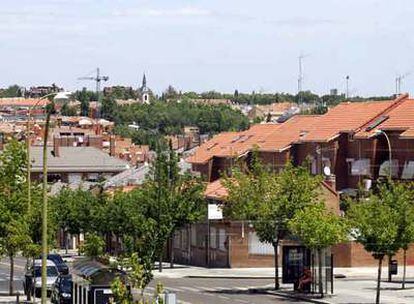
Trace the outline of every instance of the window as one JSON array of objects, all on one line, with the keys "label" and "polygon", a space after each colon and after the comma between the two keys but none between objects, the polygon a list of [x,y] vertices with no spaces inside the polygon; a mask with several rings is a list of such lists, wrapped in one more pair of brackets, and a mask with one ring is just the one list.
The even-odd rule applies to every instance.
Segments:
[{"label": "window", "polygon": [[249,254],[266,255],[274,255],[274,249],[272,244],[260,242],[259,238],[255,232],[249,232],[248,241],[248,250]]},{"label": "window", "polygon": [[366,175],[370,175],[370,159],[359,159],[351,162],[351,175],[355,176]]},{"label": "window", "polygon": [[401,178],[404,179],[413,179],[414,177],[414,161],[407,161],[404,166]]},{"label": "window", "polygon": [[[389,176],[390,170],[390,163],[388,159],[381,164],[379,171],[379,175],[382,176]],[[392,159],[391,164],[391,176],[394,177],[398,177],[398,173],[399,169],[398,164],[398,160],[394,159]]]},{"label": "window", "polygon": [[216,241],[217,243],[216,236],[216,229],[215,227],[211,227],[210,230],[210,248],[216,248],[217,246]]}]

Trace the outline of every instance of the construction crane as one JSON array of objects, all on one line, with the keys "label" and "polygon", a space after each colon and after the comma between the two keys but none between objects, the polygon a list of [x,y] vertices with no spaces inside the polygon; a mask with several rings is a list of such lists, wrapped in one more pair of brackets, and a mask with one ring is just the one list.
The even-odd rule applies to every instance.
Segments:
[{"label": "construction crane", "polygon": [[110,77],[106,76],[101,76],[100,74],[100,70],[98,67],[96,70],[96,76],[84,77],[79,77],[78,80],[92,80],[96,82],[96,92],[98,100],[99,103],[100,101],[100,89],[101,81],[108,81]]}]

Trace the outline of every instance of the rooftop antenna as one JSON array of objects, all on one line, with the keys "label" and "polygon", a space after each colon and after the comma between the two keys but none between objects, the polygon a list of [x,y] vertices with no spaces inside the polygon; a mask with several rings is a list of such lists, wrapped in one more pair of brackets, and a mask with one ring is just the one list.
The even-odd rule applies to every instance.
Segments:
[{"label": "rooftop antenna", "polygon": [[348,74],[346,77],[346,99],[350,98],[349,97],[349,83],[350,77]]},{"label": "rooftop antenna", "polygon": [[302,104],[302,94],[301,94],[303,90],[303,82],[304,78],[303,73],[303,59],[309,55],[302,54],[302,52],[298,58],[298,65],[299,70],[298,79],[298,90],[299,104]]},{"label": "rooftop antenna", "polygon": [[100,105],[101,97],[100,90],[101,81],[108,81],[110,77],[106,76],[101,76],[99,67],[97,68],[96,69],[96,76],[84,77],[79,77],[78,80],[92,80],[96,82],[96,90],[97,100]]},{"label": "rooftop antenna", "polygon": [[401,83],[403,79],[404,79],[412,73],[410,72],[406,72],[408,73],[398,75],[395,80],[395,86],[396,94],[397,96],[401,94]]}]

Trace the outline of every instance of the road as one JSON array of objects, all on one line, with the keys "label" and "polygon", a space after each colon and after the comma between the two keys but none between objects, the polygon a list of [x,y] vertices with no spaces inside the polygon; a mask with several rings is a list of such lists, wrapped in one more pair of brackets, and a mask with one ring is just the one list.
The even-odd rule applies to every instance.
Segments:
[{"label": "road", "polygon": [[[15,291],[23,292],[23,287],[24,273],[26,262],[27,261],[23,258],[20,257],[15,259],[14,282]],[[4,294],[8,292],[9,286],[9,282],[10,264],[8,258],[4,258],[0,260],[0,294]]]},{"label": "road", "polygon": [[[173,292],[177,294],[177,298],[181,303],[202,304],[206,303],[223,304],[254,304],[297,303],[301,304],[302,302],[266,294],[262,293],[257,293],[251,292],[255,289],[262,288],[273,285],[273,279],[239,279],[199,278],[178,278],[171,279],[164,278],[160,280],[166,290]],[[152,282],[146,289],[146,293],[154,293],[156,282]]]},{"label": "road", "polygon": [[[179,303],[190,304],[202,304],[206,303],[223,304],[252,304],[305,303],[265,294],[260,294],[252,292],[253,289],[262,288],[273,285],[273,279],[221,279],[215,278],[211,279],[203,278],[180,278],[178,279],[164,278],[160,280],[166,290],[176,293]],[[6,294],[8,290],[10,265],[9,264],[9,259],[5,258],[0,261],[0,294]],[[15,259],[15,290],[23,293],[23,288],[24,272],[26,260],[20,257]],[[155,290],[156,279],[144,290],[148,294],[153,294]]]}]

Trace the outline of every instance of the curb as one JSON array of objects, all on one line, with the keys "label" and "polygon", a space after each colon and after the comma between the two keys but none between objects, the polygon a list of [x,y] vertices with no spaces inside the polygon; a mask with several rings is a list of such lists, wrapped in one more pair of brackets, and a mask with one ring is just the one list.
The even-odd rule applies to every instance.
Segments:
[{"label": "curb", "polygon": [[267,294],[279,296],[281,297],[293,299],[307,302],[311,303],[324,304],[331,304],[333,303],[326,300],[321,299],[317,299],[309,298],[298,295],[290,294],[278,291],[271,291],[269,290],[265,292],[267,293]]}]

